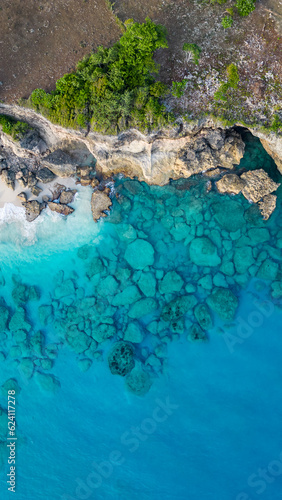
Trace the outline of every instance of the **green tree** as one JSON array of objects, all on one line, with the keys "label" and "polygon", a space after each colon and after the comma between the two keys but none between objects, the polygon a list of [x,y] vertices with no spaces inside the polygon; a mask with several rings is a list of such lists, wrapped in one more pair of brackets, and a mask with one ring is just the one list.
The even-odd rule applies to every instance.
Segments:
[{"label": "green tree", "polygon": [[49,94],[40,89],[36,89],[31,95],[29,101],[32,106],[55,122],[65,126],[78,127],[83,127],[89,124],[95,130],[103,132],[115,132],[130,126],[138,126],[143,129],[150,128],[156,126],[161,122],[167,122],[172,118],[160,101],[168,91],[165,85],[155,80],[158,68],[153,58],[155,50],[167,47],[166,32],[165,27],[154,24],[148,17],[144,23],[134,23],[131,19],[125,22],[125,31],[118,42],[109,48],[99,47],[96,52],[91,54],[78,63],[76,72],[65,75],[57,81],[55,91]]}]

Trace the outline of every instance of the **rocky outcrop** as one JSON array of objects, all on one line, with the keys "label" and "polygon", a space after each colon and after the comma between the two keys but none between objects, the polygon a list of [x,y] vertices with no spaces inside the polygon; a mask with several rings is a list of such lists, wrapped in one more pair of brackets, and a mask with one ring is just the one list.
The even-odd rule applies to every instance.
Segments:
[{"label": "rocky outcrop", "polygon": [[245,182],[241,179],[235,174],[226,174],[218,181],[216,183],[217,188],[220,193],[239,194],[245,186]]},{"label": "rocky outcrop", "polygon": [[112,202],[108,195],[110,191],[108,187],[103,191],[97,190],[93,192],[91,200],[91,209],[94,221],[97,222],[101,217],[105,217],[106,215],[104,211],[109,209],[112,204]]},{"label": "rocky outcrop", "polygon": [[24,202],[23,205],[26,209],[26,217],[29,222],[31,222],[37,218],[40,214],[42,209],[43,209],[43,205],[38,202],[37,200],[32,200],[34,201]]},{"label": "rocky outcrop", "polygon": [[60,203],[63,204],[67,204],[72,203],[73,200],[75,195],[77,192],[77,190],[65,190],[61,193],[60,198]]},{"label": "rocky outcrop", "polygon": [[[219,167],[229,169],[240,162],[244,151],[244,144],[239,134],[232,130],[227,131],[221,128],[214,129],[212,122],[206,124],[194,123],[183,126],[180,134],[178,125],[165,130],[146,135],[136,130],[129,130],[117,136],[104,136],[91,132],[85,137],[81,132],[63,129],[62,127],[52,124],[48,120],[31,110],[9,105],[0,104],[0,111],[17,119],[24,120],[37,129],[46,143],[50,152],[44,153],[41,160],[42,166],[46,167],[58,176],[70,176],[76,173],[77,162],[73,161],[75,153],[88,151],[97,159],[96,172],[105,178],[120,173],[132,178],[136,177],[150,184],[166,185],[170,179],[177,179]],[[21,156],[27,156],[32,154],[30,150],[26,149],[21,151]],[[81,175],[82,183],[89,183],[89,177]]]},{"label": "rocky outcrop", "polygon": [[65,216],[69,215],[74,212],[74,209],[65,204],[52,202],[48,202],[48,206],[51,210],[56,212],[62,215],[66,215]]},{"label": "rocky outcrop", "polygon": [[[32,147],[23,141],[21,146],[3,133],[1,138],[6,156],[3,163],[8,165],[7,171],[12,168],[16,176],[21,175],[18,180],[24,188],[27,185],[35,190],[38,177],[46,172],[51,176],[56,175],[63,177],[77,176],[81,184],[95,189],[99,181],[94,176],[94,165],[96,160],[95,173],[101,181],[119,173],[131,178],[135,177],[149,184],[166,185],[171,179],[188,178],[195,174],[204,173],[211,178],[229,171],[239,164],[244,152],[244,143],[240,135],[232,128],[225,130],[220,123],[208,118],[192,122],[180,122],[172,127],[146,135],[134,129],[124,132],[117,136],[104,136],[91,132],[85,136],[82,132],[63,128],[50,122],[30,109],[0,103],[0,112],[19,120],[25,121],[34,128]],[[217,187],[220,192],[236,194],[242,192],[247,199],[253,202],[260,201],[275,190],[277,185],[273,181],[262,178],[263,174],[246,173],[238,177],[233,172],[229,172],[217,182]],[[272,134],[267,135],[259,131],[250,129],[252,133],[260,138],[265,148],[272,155],[282,173],[282,138]],[[111,205],[111,201],[106,191],[95,190],[93,194],[91,206],[94,220],[98,220]],[[274,205],[273,198],[267,198],[267,207],[263,204],[265,214],[269,213],[270,208]],[[36,148],[34,132],[38,133],[39,141],[44,141],[44,147]],[[26,168],[22,176],[19,171],[24,160]],[[92,166],[88,166],[89,155],[93,157]],[[9,155],[14,155],[13,162],[9,160]]]},{"label": "rocky outcrop", "polygon": [[262,215],[264,220],[267,220],[274,211],[276,207],[276,203],[277,197],[276,195],[269,194],[264,197],[258,204]]},{"label": "rocky outcrop", "polygon": [[242,193],[248,201],[255,203],[259,202],[258,205],[264,219],[267,220],[275,209],[277,196],[270,194],[277,190],[280,184],[274,182],[263,169],[259,169],[251,171],[245,172],[239,177],[237,174],[225,174],[220,180],[215,183],[220,193],[237,194]]},{"label": "rocky outcrop", "polygon": [[275,183],[262,168],[257,170],[249,171],[242,174],[241,177],[245,182],[245,185],[242,190],[242,193],[246,198],[254,203],[258,202],[260,199],[276,190],[279,186],[279,184]]}]

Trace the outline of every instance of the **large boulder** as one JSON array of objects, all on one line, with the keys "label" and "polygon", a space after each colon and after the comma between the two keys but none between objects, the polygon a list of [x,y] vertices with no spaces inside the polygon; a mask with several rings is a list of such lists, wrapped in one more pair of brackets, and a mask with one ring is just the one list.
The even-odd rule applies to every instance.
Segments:
[{"label": "large boulder", "polygon": [[242,193],[246,199],[255,203],[262,199],[265,196],[277,190],[280,184],[275,183],[262,168],[257,170],[249,171],[242,174],[241,177],[245,182],[246,186],[242,189]]},{"label": "large boulder", "polygon": [[262,200],[258,203],[260,211],[262,215],[264,220],[268,220],[271,215],[274,211],[276,207],[276,204],[277,196],[272,194],[267,194],[269,195],[264,196]]},{"label": "large boulder", "polygon": [[202,266],[209,266],[213,267],[219,265],[221,261],[220,257],[218,256],[217,249],[213,242],[209,238],[205,237],[196,238],[191,242],[189,251],[191,260],[194,264]]},{"label": "large boulder", "polygon": [[135,366],[134,355],[134,351],[132,346],[124,341],[119,342],[115,343],[110,352],[108,358],[108,362],[110,370],[112,374],[117,374],[123,376],[127,375]]},{"label": "large boulder", "polygon": [[65,190],[67,191],[63,191],[60,196],[60,203],[63,204],[67,204],[72,203],[73,200],[75,195],[77,192],[77,190]]},{"label": "large boulder", "polygon": [[207,299],[207,303],[212,310],[217,313],[220,318],[224,320],[233,320],[235,315],[236,310],[238,306],[238,299],[233,293],[230,289],[224,288],[219,288],[214,289]]},{"label": "large boulder", "polygon": [[36,174],[36,176],[39,181],[43,183],[48,183],[53,181],[56,177],[57,176],[46,167],[42,167]]},{"label": "large boulder", "polygon": [[151,266],[154,262],[154,249],[150,243],[142,239],[137,239],[129,244],[126,249],[124,257],[125,259],[132,268],[141,270],[148,266]]},{"label": "large boulder", "polygon": [[105,189],[104,191],[97,190],[93,192],[91,200],[91,209],[93,218],[96,223],[101,217],[106,217],[105,210],[109,210],[109,209],[112,204],[112,202],[109,196],[109,190]]},{"label": "large boulder", "polygon": [[216,186],[218,190],[220,193],[237,194],[241,192],[245,185],[245,182],[241,179],[235,174],[225,174],[220,180],[216,182]]},{"label": "large boulder", "polygon": [[56,212],[62,215],[66,215],[65,216],[69,215],[74,212],[74,209],[67,205],[61,203],[49,202],[48,201],[48,206],[51,210]]},{"label": "large boulder", "polygon": [[22,203],[26,210],[26,217],[27,221],[31,222],[37,218],[40,214],[42,209],[43,209],[43,205],[38,202],[37,200],[32,200],[34,201],[30,201]]}]

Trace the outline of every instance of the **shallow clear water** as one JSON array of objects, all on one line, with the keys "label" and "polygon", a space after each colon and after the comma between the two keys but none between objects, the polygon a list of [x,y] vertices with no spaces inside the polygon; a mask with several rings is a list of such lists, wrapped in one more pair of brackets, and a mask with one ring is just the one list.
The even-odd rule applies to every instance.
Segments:
[{"label": "shallow clear water", "polygon": [[[92,221],[90,210],[91,191],[87,188],[81,190],[75,202],[75,213],[66,219],[48,211],[32,224],[26,223],[20,209],[7,206],[0,211],[1,270],[0,289],[2,304],[0,318],[2,325],[7,308],[10,316],[0,336],[0,386],[13,377],[21,389],[17,396],[17,484],[15,497],[20,500],[56,499],[155,500],[164,499],[215,500],[280,499],[282,482],[281,313],[282,209],[280,195],[275,213],[267,223],[243,197],[222,196],[213,191],[206,193],[206,179],[198,177],[161,187],[150,187],[141,182],[116,179],[111,215],[97,224]],[[140,339],[133,344],[136,368],[149,374],[152,385],[148,393],[141,397],[129,392],[124,378],[110,373],[107,358],[114,342],[126,338],[128,323],[133,323]],[[256,142],[250,140],[241,167],[267,168],[274,175],[273,163]],[[2,499],[10,498],[5,475],[8,471],[6,437],[7,416],[4,412],[0,418],[2,470],[0,483]],[[207,305],[209,328],[195,332],[205,341],[191,340],[198,303]],[[184,296],[191,306],[177,312],[171,302]],[[1,391],[0,406],[7,408],[7,389],[12,387],[11,380]],[[114,333],[110,339],[97,343],[104,331]],[[45,336],[43,341],[33,335],[39,331]],[[213,295],[219,288],[221,296]]]}]

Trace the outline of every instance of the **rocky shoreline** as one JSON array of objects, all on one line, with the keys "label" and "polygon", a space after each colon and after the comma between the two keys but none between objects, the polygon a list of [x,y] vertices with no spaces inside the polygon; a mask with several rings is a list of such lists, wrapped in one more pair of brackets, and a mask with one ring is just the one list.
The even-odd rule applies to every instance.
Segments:
[{"label": "rocky shoreline", "polygon": [[[77,184],[93,187],[91,206],[94,221],[97,221],[111,207],[110,190],[105,184],[118,174],[144,181],[148,184],[164,185],[173,180],[189,177],[196,174],[201,174],[207,176],[207,191],[214,188],[223,193],[237,194],[241,192],[250,202],[258,204],[264,219],[268,219],[276,205],[276,197],[273,193],[280,185],[273,182],[264,170],[238,171],[238,166],[243,155],[245,146],[241,136],[235,128],[225,129],[208,119],[192,123],[179,123],[176,127],[154,133],[146,136],[136,130],[130,130],[117,136],[107,136],[91,133],[85,136],[82,132],[65,129],[50,122],[33,111],[19,106],[0,104],[0,112],[18,120],[26,121],[31,128],[19,142],[1,132],[0,137],[0,161],[1,179],[13,190],[16,183],[23,188],[18,195],[26,209],[27,219],[32,222],[46,206],[63,215],[70,215],[74,209],[69,206],[75,194],[75,190],[69,190],[56,181],[57,177],[74,179]],[[267,139],[257,132],[266,150],[275,159],[278,170],[282,173],[282,139],[272,136]],[[44,186],[53,182],[54,186],[51,196],[41,196]]]}]

